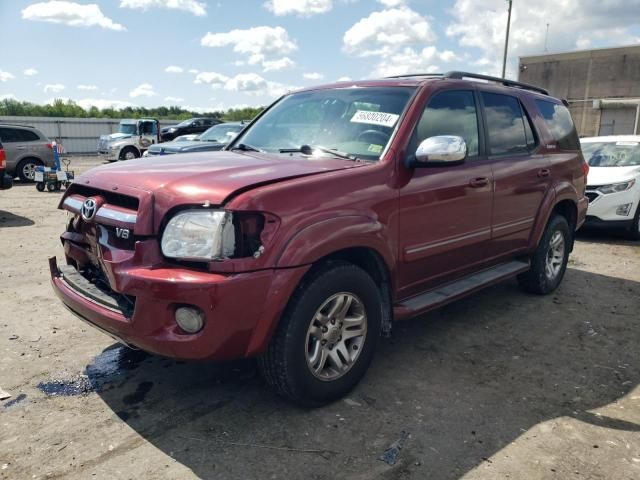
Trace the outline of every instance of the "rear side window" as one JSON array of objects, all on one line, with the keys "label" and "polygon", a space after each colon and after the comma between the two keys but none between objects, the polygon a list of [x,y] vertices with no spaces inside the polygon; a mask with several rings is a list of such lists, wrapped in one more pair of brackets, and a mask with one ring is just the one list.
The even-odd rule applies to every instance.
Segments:
[{"label": "rear side window", "polygon": [[491,155],[527,153],[535,146],[535,138],[528,118],[523,111],[519,101],[516,97],[486,92],[481,93],[483,102],[488,136],[488,147]]},{"label": "rear side window", "polygon": [[446,135],[460,136],[466,141],[469,158],[478,155],[478,124],[474,96],[472,91],[445,91],[437,94],[430,100],[420,119],[416,130],[417,142],[416,147],[424,140],[433,136]]},{"label": "rear side window", "polygon": [[578,136],[569,111],[564,105],[558,104],[543,100],[535,100],[536,104],[545,121],[546,125],[556,142],[559,149],[568,150],[579,150],[580,148]]},{"label": "rear side window", "polygon": [[15,128],[8,128],[0,128],[0,138],[2,138],[4,142],[8,143],[17,142],[22,142],[37,141],[41,139],[39,137],[34,131]]}]

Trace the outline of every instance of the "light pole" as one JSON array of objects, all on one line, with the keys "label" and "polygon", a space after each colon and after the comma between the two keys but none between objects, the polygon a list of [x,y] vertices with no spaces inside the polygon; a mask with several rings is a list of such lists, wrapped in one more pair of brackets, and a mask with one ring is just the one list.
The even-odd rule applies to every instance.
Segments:
[{"label": "light pole", "polygon": [[508,15],[505,42],[503,59],[502,74],[502,78],[505,78],[508,46],[510,27],[511,16],[512,6],[512,0],[508,0]]}]

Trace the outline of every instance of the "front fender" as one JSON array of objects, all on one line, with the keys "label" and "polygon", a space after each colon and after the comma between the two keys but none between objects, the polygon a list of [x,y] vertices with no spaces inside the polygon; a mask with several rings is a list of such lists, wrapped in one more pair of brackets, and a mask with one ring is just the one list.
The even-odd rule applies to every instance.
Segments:
[{"label": "front fender", "polygon": [[389,235],[387,227],[374,219],[363,215],[347,215],[323,220],[308,226],[299,231],[287,242],[277,258],[276,263],[277,268],[291,267],[313,263],[322,258],[335,252],[349,248],[362,247],[374,249],[382,258],[389,268],[395,263],[394,244]]}]

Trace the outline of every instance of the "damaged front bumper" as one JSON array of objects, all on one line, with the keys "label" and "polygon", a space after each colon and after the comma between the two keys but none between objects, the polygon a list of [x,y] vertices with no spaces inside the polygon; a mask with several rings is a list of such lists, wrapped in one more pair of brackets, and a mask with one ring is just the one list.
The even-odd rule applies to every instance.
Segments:
[{"label": "damaged front bumper", "polygon": [[[165,268],[126,268],[115,273],[127,285],[121,293],[100,289],[87,280],[72,266],[58,267],[55,257],[49,260],[53,289],[65,306],[82,319],[125,344],[159,355],[189,360],[224,360],[248,357],[261,353],[266,346],[291,292],[289,285],[296,285],[308,267],[261,271],[227,275],[171,267]],[[199,333],[189,334],[181,330],[175,319],[176,308],[187,305],[199,308],[205,315],[205,325]]]}]

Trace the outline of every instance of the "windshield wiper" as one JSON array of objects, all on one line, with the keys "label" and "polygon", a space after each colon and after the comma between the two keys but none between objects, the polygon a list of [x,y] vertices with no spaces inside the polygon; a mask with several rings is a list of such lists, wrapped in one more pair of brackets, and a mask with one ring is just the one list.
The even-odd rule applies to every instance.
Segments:
[{"label": "windshield wiper", "polygon": [[244,143],[240,143],[240,144],[235,145],[231,150],[251,151],[264,153],[264,151],[256,147]]},{"label": "windshield wiper", "polygon": [[325,153],[332,155],[339,158],[350,160],[357,160],[356,156],[338,150],[316,145],[309,145],[305,144],[297,148],[289,148],[279,149],[279,153],[302,153],[306,155],[312,155],[314,150],[318,150]]}]

